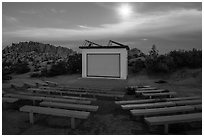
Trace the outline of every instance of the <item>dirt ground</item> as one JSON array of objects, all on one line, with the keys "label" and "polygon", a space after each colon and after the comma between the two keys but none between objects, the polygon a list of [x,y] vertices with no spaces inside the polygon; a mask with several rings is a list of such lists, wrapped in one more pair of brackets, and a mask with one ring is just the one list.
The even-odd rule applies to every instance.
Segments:
[{"label": "dirt ground", "polygon": [[[129,111],[122,110],[119,106],[114,103],[114,99],[108,98],[97,98],[99,99],[91,104],[95,105],[99,105],[99,110],[91,114],[88,120],[76,120],[76,129],[72,130],[70,127],[70,118],[57,117],[45,115],[35,115],[35,124],[29,124],[28,113],[19,112],[20,107],[26,104],[33,104],[29,101],[19,101],[14,104],[9,104],[3,103],[2,116],[2,135],[46,135],[60,134],[65,135],[65,134],[74,135],[137,135],[162,134],[163,128],[162,126],[158,126],[152,127],[151,132],[150,132],[148,127],[142,119],[136,118],[132,116]],[[54,81],[60,85],[77,87],[98,88],[102,89],[107,88],[115,89],[117,91],[121,91],[126,92],[125,87],[129,85],[149,85],[168,90],[177,92],[177,96],[187,96],[198,95],[202,96],[202,69],[190,70],[188,69],[184,69],[170,75],[147,75],[143,73],[137,74],[129,74],[128,79],[126,80],[100,79],[85,79],[78,75],[70,75],[60,76],[49,78],[30,78],[29,74],[17,75],[12,75],[13,79],[11,81],[2,84],[3,90],[7,91],[11,90],[10,84],[13,83],[23,86],[23,82],[27,81],[32,82],[45,80]],[[201,127],[202,127],[201,123],[191,123],[189,124],[175,124],[170,126],[170,134],[184,134],[202,134]],[[125,99],[137,99],[135,96],[125,95]],[[164,80],[168,83],[159,84],[154,82],[160,80]]]}]

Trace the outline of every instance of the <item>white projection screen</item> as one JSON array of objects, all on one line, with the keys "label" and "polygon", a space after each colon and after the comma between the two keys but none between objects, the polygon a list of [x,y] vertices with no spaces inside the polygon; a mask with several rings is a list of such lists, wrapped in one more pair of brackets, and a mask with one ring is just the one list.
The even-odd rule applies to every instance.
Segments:
[{"label": "white projection screen", "polygon": [[103,53],[105,54],[87,54],[87,76],[100,77],[115,77],[119,78],[120,76],[120,54],[109,54]]}]

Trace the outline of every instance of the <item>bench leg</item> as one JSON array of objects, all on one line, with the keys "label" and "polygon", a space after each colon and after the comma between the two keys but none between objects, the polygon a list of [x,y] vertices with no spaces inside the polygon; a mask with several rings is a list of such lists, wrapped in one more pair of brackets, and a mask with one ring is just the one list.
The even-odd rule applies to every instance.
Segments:
[{"label": "bench leg", "polygon": [[32,125],[34,123],[34,119],[33,114],[31,111],[29,114],[29,120]]},{"label": "bench leg", "polygon": [[164,127],[164,133],[167,134],[168,134],[168,124],[165,124]]},{"label": "bench leg", "polygon": [[72,117],[71,120],[71,128],[74,129],[75,129],[75,118]]}]

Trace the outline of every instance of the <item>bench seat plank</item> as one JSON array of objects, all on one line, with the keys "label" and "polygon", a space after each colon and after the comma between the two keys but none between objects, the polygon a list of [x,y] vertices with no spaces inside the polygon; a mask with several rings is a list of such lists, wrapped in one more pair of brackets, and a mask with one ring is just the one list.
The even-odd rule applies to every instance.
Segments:
[{"label": "bench seat plank", "polygon": [[80,110],[89,111],[96,111],[98,110],[98,106],[89,105],[75,104],[61,103],[53,102],[49,102],[43,101],[45,102],[41,102],[40,105],[40,106],[53,107],[57,108],[70,109]]},{"label": "bench seat plank", "polygon": [[150,125],[157,125],[168,124],[179,123],[186,122],[201,121],[202,119],[202,113],[191,113],[189,114],[174,115],[168,116],[163,116],[149,117],[145,118],[145,121]]},{"label": "bench seat plank", "polygon": [[154,108],[165,107],[169,107],[177,105],[176,104],[172,102],[162,102],[158,103],[154,103],[142,104],[135,104],[121,105],[122,108],[126,110],[133,109],[137,109],[150,108]]},{"label": "bench seat plank", "polygon": [[151,86],[149,85],[145,85],[141,86],[131,85],[133,86],[128,86],[128,88],[151,88]]},{"label": "bench seat plank", "polygon": [[177,106],[175,107],[162,108],[146,109],[140,109],[136,110],[138,109],[130,110],[130,112],[131,112],[133,116],[146,116],[153,115],[168,114],[180,112],[189,112],[194,111],[194,107],[190,106]]},{"label": "bench seat plank", "polygon": [[52,93],[65,94],[78,95],[87,95],[87,93],[85,92],[78,92],[74,91],[76,92],[72,91],[65,91],[50,89],[42,89],[34,88],[30,88],[27,90],[34,92],[32,91],[41,92]]},{"label": "bench seat plank", "polygon": [[87,119],[89,117],[90,113],[90,112],[77,111],[69,110],[54,108],[41,107],[37,106],[29,106],[27,105],[22,107],[21,106],[20,111],[27,112],[29,112],[43,114],[51,115],[56,116],[64,116],[77,118],[82,119]]},{"label": "bench seat plank", "polygon": [[5,97],[9,97],[21,99],[30,100],[36,100],[40,101],[44,99],[44,97],[30,96],[18,94],[9,93],[5,95]]},{"label": "bench seat plank", "polygon": [[113,94],[124,94],[124,92],[115,91],[111,90],[96,89],[79,88],[75,88],[71,87],[67,88],[69,87],[66,88],[62,87],[39,87],[42,89],[50,89],[54,90],[69,91],[83,92],[98,93],[102,93],[106,94],[104,93],[108,94],[110,93]]},{"label": "bench seat plank", "polygon": [[27,89],[30,91],[44,92],[48,92],[48,93],[52,92],[54,93],[58,93],[62,94],[62,93],[66,94],[81,95],[88,95],[99,96],[112,97],[116,97],[123,98],[124,96],[124,92],[123,94],[119,94],[105,93],[101,93],[87,92],[72,91],[64,91],[58,90],[48,89],[50,90],[46,89],[31,88]]},{"label": "bench seat plank", "polygon": [[98,99],[94,98],[80,97],[76,96],[72,96],[58,95],[48,94],[38,93],[24,92],[19,92],[17,93],[27,95],[40,96],[51,97],[56,98],[60,98],[71,99],[82,100],[86,100],[95,101]]},{"label": "bench seat plank", "polygon": [[147,90],[156,90],[158,88],[154,87],[145,87],[147,88],[143,87],[141,88],[137,88],[138,91]]},{"label": "bench seat plank", "polygon": [[200,99],[196,100],[185,100],[179,101],[175,101],[173,102],[177,105],[192,105],[201,104],[202,102],[202,100]]},{"label": "bench seat plank", "polygon": [[124,96],[124,94],[112,94],[98,93],[88,93],[88,95],[98,96],[109,97],[114,97],[123,98]]},{"label": "bench seat plank", "polygon": [[82,100],[70,99],[58,98],[46,97],[42,100],[47,101],[59,102],[70,103],[83,104],[91,104],[91,101],[87,100]]},{"label": "bench seat plank", "polygon": [[159,89],[155,90],[138,90],[134,92],[138,94],[145,93],[158,93],[167,92],[169,90],[163,89]]},{"label": "bench seat plank", "polygon": [[119,101],[115,101],[115,103],[120,105],[127,104],[137,104],[148,103],[157,102],[157,99],[142,99],[140,100],[133,100]]},{"label": "bench seat plank", "polygon": [[18,100],[18,98],[14,98],[6,97],[2,97],[2,102],[13,103],[17,102]]},{"label": "bench seat plank", "polygon": [[146,97],[151,97],[149,98],[153,97],[158,96],[156,97],[165,96],[172,96],[176,95],[176,92],[164,92],[162,93],[142,93],[142,95]]},{"label": "bench seat plank", "polygon": [[186,97],[172,98],[167,98],[164,100],[169,101],[174,101],[187,100],[200,99],[202,98],[199,96],[194,96],[192,97]]}]

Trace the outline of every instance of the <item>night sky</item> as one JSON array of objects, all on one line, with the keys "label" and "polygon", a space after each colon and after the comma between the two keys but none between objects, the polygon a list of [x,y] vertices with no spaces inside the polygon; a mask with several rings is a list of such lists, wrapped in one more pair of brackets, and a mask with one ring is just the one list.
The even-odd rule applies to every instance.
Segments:
[{"label": "night sky", "polygon": [[83,2],[73,3],[69,2],[65,3],[10,3],[2,2],[2,19],[3,47],[9,45],[13,42],[26,41],[34,41],[53,44],[57,46],[64,46],[78,50],[78,47],[82,44],[85,39],[90,40],[103,45],[106,45],[110,39],[129,45],[131,49],[135,47],[146,53],[150,50],[153,44],[155,44],[159,51],[159,53],[166,53],[172,50],[183,49],[187,50],[193,48],[202,49],[202,2],[188,3],[163,3],[159,2],[149,3],[150,2],[144,3],[135,2],[129,3],[99,3]]}]

